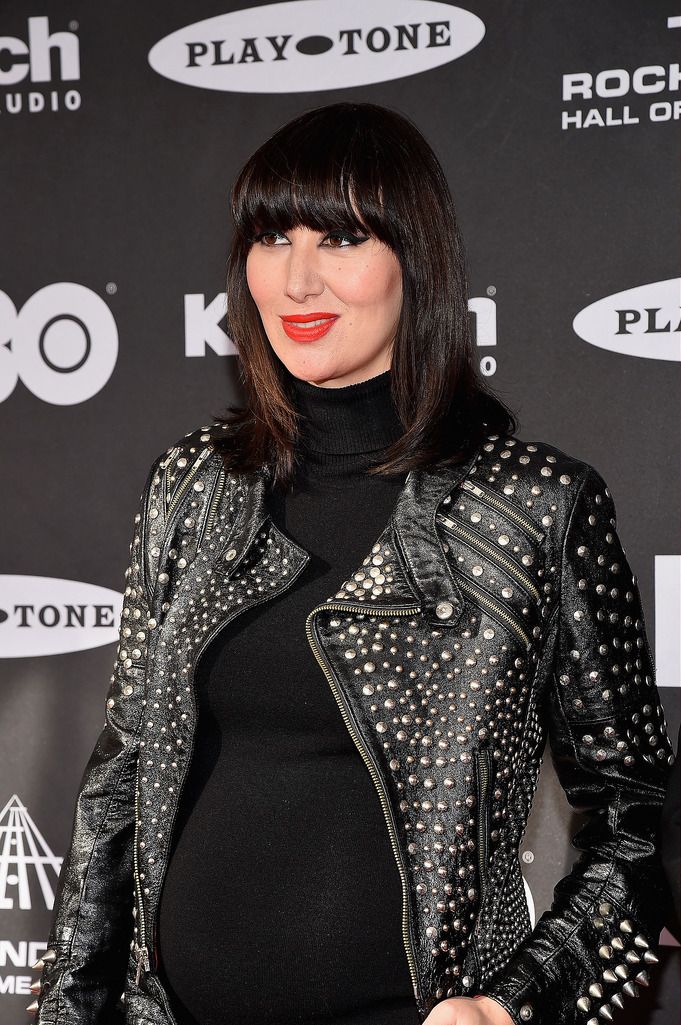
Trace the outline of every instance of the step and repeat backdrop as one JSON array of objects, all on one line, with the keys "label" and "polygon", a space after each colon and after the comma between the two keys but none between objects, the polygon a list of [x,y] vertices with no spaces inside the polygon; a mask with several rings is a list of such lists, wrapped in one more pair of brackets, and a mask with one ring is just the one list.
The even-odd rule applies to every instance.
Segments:
[{"label": "step and repeat backdrop", "polygon": [[[31,967],[44,948],[80,777],[102,724],[128,557],[129,527],[148,467],[156,454],[238,398],[236,355],[225,328],[224,274],[230,234],[229,189],[242,162],[280,125],[306,109],[344,99],[370,100],[412,117],[438,153],[448,176],[466,242],[471,273],[470,308],[482,372],[520,416],[522,439],[547,441],[597,466],[614,493],[622,542],[639,581],[670,734],[676,744],[679,719],[681,572],[678,512],[680,501],[679,149],[681,9],[676,2],[611,0],[469,0],[461,6],[428,0],[304,0],[268,4],[207,0],[123,0],[97,5],[80,0],[8,0],[0,6],[0,416],[2,420],[2,559],[0,581],[0,1025],[29,1022]],[[579,824],[554,775],[547,749],[521,859],[532,920],[551,904],[553,886],[577,856],[569,841]],[[620,1014],[623,1025],[678,1025],[679,946],[666,929],[653,988]]]}]

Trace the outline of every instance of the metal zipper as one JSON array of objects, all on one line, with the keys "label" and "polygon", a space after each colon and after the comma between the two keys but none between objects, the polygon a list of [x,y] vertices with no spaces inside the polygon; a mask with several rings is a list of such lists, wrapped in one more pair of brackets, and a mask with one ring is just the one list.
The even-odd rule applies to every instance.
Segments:
[{"label": "metal zipper", "polygon": [[[135,883],[138,909],[138,938],[134,946],[134,950],[137,962],[136,985],[139,984],[142,970],[148,973],[150,969],[150,952],[147,944],[145,914],[143,903],[141,883],[139,876],[139,858],[138,854],[140,809],[139,802],[140,781],[139,762],[142,752],[138,752],[136,776],[134,848],[133,854]],[[165,480],[166,510],[166,523],[187,489],[201,464],[207,457],[210,450],[204,448],[179,485],[172,499],[168,502],[169,495],[167,475]],[[170,461],[180,449],[176,446],[170,456]],[[148,593],[145,577],[145,589]],[[143,573],[147,569],[143,565]]]},{"label": "metal zipper", "polygon": [[207,458],[211,450],[204,448],[192,466],[187,472],[177,488],[166,511],[166,519],[169,519],[186,491],[201,465]]},{"label": "metal zipper", "polygon": [[[171,499],[169,473],[168,475],[167,471],[164,475],[164,505],[167,510]],[[165,464],[165,469],[167,469],[168,465],[178,456],[181,450],[180,446],[175,446],[168,455]]]},{"label": "metal zipper", "polygon": [[453,568],[457,575],[457,581],[462,589],[491,612],[512,628],[524,643],[526,647],[530,647],[530,638],[520,621],[515,617],[503,606],[484,591],[472,583],[455,565]]},{"label": "metal zipper", "polygon": [[135,955],[137,961],[136,984],[138,986],[143,967],[147,973],[150,969],[150,962],[149,953],[146,943],[146,937],[145,914],[142,897],[138,855],[140,807],[139,803],[140,789],[140,764],[141,752],[138,748],[136,775],[135,810],[134,848],[133,853],[135,885],[137,898],[138,918],[137,924],[138,932],[134,947]]},{"label": "metal zipper", "polygon": [[511,518],[536,542],[542,542],[546,535],[536,526],[530,518],[526,516],[510,503],[503,501],[493,492],[465,478],[462,483],[461,487],[485,503],[504,513]]},{"label": "metal zipper", "polygon": [[402,885],[402,936],[415,996],[418,1001],[422,1001],[415,956],[411,944],[409,929],[408,882],[391,807],[377,767],[371,754],[364,744],[355,725],[354,718],[339,689],[332,673],[320,655],[320,650],[312,631],[312,619],[318,611],[325,610],[351,611],[371,615],[377,613],[388,616],[397,615],[413,615],[421,612],[421,605],[412,605],[408,607],[383,607],[330,603],[325,603],[312,610],[306,618],[306,633],[313,652],[328,681],[346,726],[367,767],[379,795],[389,832],[390,840],[400,874]]},{"label": "metal zipper", "polygon": [[484,748],[474,752],[476,763],[476,780],[478,805],[477,814],[478,862],[479,867],[480,889],[480,902],[482,906],[487,884],[488,833],[488,791],[490,776],[489,751]]},{"label": "metal zipper", "polygon": [[[147,566],[146,546],[146,536],[148,520],[148,510],[150,497],[148,494],[143,504],[141,521],[140,526],[140,555],[139,559],[141,579],[141,584],[149,610],[151,610],[153,601],[153,593],[149,586]],[[144,665],[144,660],[140,660],[139,664]]]},{"label": "metal zipper", "polygon": [[[172,817],[167,833],[170,843],[172,839],[174,827],[188,770],[194,750],[195,728],[191,732],[189,745],[184,765],[184,770],[177,789],[177,797],[174,803]],[[233,615],[223,621],[213,633],[209,632],[203,640],[194,661],[196,667],[203,652],[209,643],[230,623],[242,612],[247,610],[242,607],[236,609]],[[145,972],[150,972],[150,953],[153,945],[146,946],[146,937],[144,929],[140,935],[145,937],[142,947],[136,947],[138,962],[136,982],[138,983],[141,972],[141,965],[143,962]],[[248,605],[248,610],[276,596],[276,592],[270,592]],[[295,574],[288,579],[288,587],[296,580],[307,564],[309,559],[303,562]],[[190,696],[194,721],[196,724],[196,708],[193,687],[190,687]],[[241,559],[234,563],[232,569],[235,570],[247,556],[248,550],[244,549]],[[152,937],[155,937],[156,927],[156,915],[152,923]],[[135,867],[137,864],[137,843],[135,849]],[[158,900],[155,913],[158,914]],[[263,527],[262,523],[255,534]],[[143,908],[138,914],[143,913]],[[137,878],[137,868],[135,872]]]},{"label": "metal zipper", "polygon": [[201,530],[199,535],[197,548],[200,549],[203,543],[205,537],[210,535],[218,505],[225,489],[226,479],[225,467],[221,467],[216,479],[211,497],[209,501],[209,507]]},{"label": "metal zipper", "polygon": [[454,533],[471,547],[489,556],[490,560],[498,564],[517,580],[534,599],[538,601],[540,597],[540,592],[530,577],[518,565],[514,560],[499,551],[491,544],[474,532],[442,513],[438,513],[436,519],[448,530]]}]

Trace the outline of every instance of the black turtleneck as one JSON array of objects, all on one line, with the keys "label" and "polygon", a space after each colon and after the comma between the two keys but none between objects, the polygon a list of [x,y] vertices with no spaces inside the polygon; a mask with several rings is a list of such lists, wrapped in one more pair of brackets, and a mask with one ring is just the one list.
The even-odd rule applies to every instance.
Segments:
[{"label": "black turtleneck", "polygon": [[293,392],[296,409],[302,414],[300,446],[303,454],[305,471],[309,476],[343,476],[361,471],[402,434],[403,429],[392,401],[390,389],[391,371],[387,371],[361,382],[337,388],[317,386],[287,373]]},{"label": "black turtleneck", "polygon": [[219,632],[201,655],[195,676],[198,717],[194,750],[182,793],[159,912],[160,969],[179,1025],[417,1025],[419,1020],[401,933],[401,883],[378,793],[344,723],[328,683],[307,641],[304,622],[311,609],[334,593],[361,564],[388,521],[405,477],[373,477],[364,472],[403,431],[390,397],[390,370],[359,383],[338,388],[320,387],[288,375],[296,406],[305,415],[299,446],[302,464],[288,493],[269,493],[268,504],[275,525],[311,555],[306,568],[285,592],[241,614]]}]

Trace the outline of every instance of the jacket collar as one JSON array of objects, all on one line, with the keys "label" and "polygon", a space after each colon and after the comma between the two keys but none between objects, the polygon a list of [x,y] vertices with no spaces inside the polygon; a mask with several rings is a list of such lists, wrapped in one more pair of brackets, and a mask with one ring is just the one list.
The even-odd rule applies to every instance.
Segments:
[{"label": "jacket collar", "polygon": [[[421,468],[410,471],[398,496],[388,525],[396,552],[411,590],[413,601],[420,605],[431,623],[439,627],[455,625],[463,609],[462,596],[444,552],[436,526],[436,514],[441,503],[469,472],[478,458],[481,446],[462,464],[434,469]],[[221,563],[229,550],[237,550],[229,565],[230,575],[239,565],[270,516],[266,495],[270,470],[264,465],[255,471],[241,476],[241,511],[234,529],[218,554]],[[309,553],[287,537],[296,559],[305,562],[309,559]],[[443,617],[436,614],[436,607],[443,609],[442,603],[451,603],[452,611]]]}]

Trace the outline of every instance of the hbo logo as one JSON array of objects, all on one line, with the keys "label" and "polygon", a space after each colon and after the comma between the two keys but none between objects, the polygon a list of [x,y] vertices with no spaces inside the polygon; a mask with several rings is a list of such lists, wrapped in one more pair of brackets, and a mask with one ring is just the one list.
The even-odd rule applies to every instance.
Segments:
[{"label": "hbo logo", "polygon": [[115,368],[118,352],[118,332],[113,316],[105,302],[94,292],[82,285],[70,282],[60,282],[46,286],[30,297],[19,312],[7,294],[0,290],[0,401],[4,401],[13,391],[19,379],[39,399],[55,405],[73,405],[88,400],[105,386]]}]

